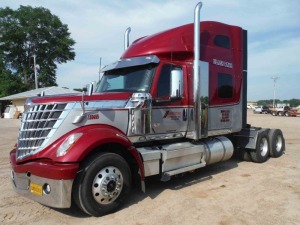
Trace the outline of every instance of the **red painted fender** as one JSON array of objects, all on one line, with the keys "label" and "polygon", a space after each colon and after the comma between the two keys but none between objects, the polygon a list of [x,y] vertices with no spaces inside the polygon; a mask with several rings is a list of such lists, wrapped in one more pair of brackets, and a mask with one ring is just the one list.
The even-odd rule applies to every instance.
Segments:
[{"label": "red painted fender", "polygon": [[[111,126],[99,124],[95,124],[78,128],[64,135],[59,139],[49,146],[40,152],[28,158],[23,161],[41,159],[50,159],[58,163],[77,163],[81,161],[92,151],[99,146],[104,144],[111,143],[115,143],[119,144],[129,151],[135,160],[138,166],[141,174],[141,179],[144,180],[144,170],[142,160],[138,152],[127,137],[126,135],[116,128]],[[56,154],[59,147],[70,135],[77,133],[82,133],[82,135],[70,148],[66,155],[58,157]]]}]

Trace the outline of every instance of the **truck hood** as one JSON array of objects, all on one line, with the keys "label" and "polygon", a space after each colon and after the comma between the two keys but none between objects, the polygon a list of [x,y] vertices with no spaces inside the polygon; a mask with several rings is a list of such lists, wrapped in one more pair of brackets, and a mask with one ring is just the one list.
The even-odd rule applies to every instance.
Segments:
[{"label": "truck hood", "polygon": [[[63,103],[70,102],[77,102],[82,101],[82,94],[67,94],[65,95],[52,95],[40,97],[37,97],[31,98],[31,102],[37,104],[45,104],[52,103],[65,102]],[[85,95],[84,97],[84,101],[91,101],[112,100],[128,100],[132,95],[132,93],[124,92],[111,92],[109,93],[93,93],[93,95],[89,96]]]}]

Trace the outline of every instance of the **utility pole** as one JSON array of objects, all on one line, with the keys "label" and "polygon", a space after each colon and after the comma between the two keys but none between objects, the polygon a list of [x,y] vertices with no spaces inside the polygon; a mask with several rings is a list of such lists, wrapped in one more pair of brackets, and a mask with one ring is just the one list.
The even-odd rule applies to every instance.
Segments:
[{"label": "utility pole", "polygon": [[38,89],[38,81],[36,67],[36,55],[35,54],[33,55],[34,61],[34,68],[35,82],[35,88]]},{"label": "utility pole", "polygon": [[279,78],[277,75],[276,77],[274,76],[270,78],[273,79],[274,83],[273,94],[273,109],[275,109],[275,92],[276,82]]}]

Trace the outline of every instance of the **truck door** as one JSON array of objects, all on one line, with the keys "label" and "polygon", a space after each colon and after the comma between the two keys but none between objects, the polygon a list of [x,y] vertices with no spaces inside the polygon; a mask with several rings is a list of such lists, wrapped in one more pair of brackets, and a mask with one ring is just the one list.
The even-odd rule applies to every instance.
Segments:
[{"label": "truck door", "polygon": [[[188,121],[187,104],[185,104],[186,99],[187,100],[185,88],[186,80],[186,76],[183,76],[183,67],[179,66],[175,66],[170,64],[162,64],[158,69],[155,78],[151,94],[153,98],[152,119],[151,123],[154,134],[175,134],[172,137],[184,136],[187,130]],[[181,97],[175,98],[171,98],[171,70],[178,70],[182,73],[183,88],[182,86],[183,93],[181,93]]]}]

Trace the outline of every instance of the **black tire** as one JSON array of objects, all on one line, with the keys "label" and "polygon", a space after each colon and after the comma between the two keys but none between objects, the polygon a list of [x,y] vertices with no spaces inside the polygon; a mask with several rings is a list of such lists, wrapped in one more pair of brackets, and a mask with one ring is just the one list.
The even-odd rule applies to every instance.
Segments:
[{"label": "black tire", "polygon": [[270,148],[269,141],[269,137],[267,133],[266,132],[263,132],[259,133],[257,138],[256,149],[251,149],[250,152],[251,158],[253,162],[258,163],[262,163],[267,161],[269,157],[269,152]]},{"label": "black tire", "polygon": [[269,133],[270,147],[270,156],[276,158],[281,156],[285,150],[285,139],[284,139],[282,131],[279,129],[271,129]]},{"label": "black tire", "polygon": [[284,116],[284,113],[283,112],[279,112],[278,115],[280,116]]},{"label": "black tire", "polygon": [[276,112],[272,112],[272,116],[277,116],[277,113]]},{"label": "black tire", "polygon": [[73,198],[77,206],[82,209],[86,213],[96,217],[105,215],[113,212],[120,208],[120,207],[129,193],[131,188],[131,171],[126,161],[119,155],[112,153],[104,153],[97,155],[91,160],[87,160],[82,164],[80,172],[74,182],[73,194]]},{"label": "black tire", "polygon": [[287,117],[291,116],[290,115],[290,113],[289,112],[285,112],[284,116],[285,115]]}]

